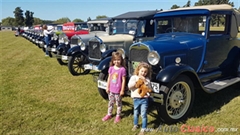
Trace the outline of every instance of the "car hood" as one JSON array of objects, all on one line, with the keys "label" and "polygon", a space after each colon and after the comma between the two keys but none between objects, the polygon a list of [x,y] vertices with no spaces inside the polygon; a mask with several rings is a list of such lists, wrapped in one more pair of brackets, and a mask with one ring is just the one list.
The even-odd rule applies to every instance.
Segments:
[{"label": "car hood", "polygon": [[205,37],[198,34],[191,34],[185,33],[187,34],[179,33],[175,33],[173,34],[167,34],[161,35],[155,38],[154,40],[150,41],[144,42],[144,44],[148,45],[150,49],[155,50],[157,50],[159,54],[163,53],[174,52],[174,51],[179,52],[180,50],[184,50],[186,51],[192,49],[198,48],[203,46],[204,45],[206,41]]},{"label": "car hood", "polygon": [[107,43],[112,42],[110,43],[115,42],[130,42],[128,41],[133,42],[133,40],[134,36],[132,35],[121,34],[117,34],[117,35],[101,36],[98,37],[104,42],[102,43]]},{"label": "car hood", "polygon": [[108,36],[110,35],[106,32],[102,31],[96,31],[92,32],[88,33],[90,34],[78,35],[79,36],[80,36],[82,40],[85,44],[88,44],[89,39],[94,37],[97,36]]}]

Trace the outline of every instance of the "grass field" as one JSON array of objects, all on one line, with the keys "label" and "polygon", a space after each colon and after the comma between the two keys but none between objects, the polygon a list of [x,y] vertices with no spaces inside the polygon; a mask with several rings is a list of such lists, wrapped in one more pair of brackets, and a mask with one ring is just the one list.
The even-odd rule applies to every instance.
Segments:
[{"label": "grass field", "polygon": [[[131,131],[133,121],[132,108],[132,99],[128,97],[123,98],[123,104],[122,121],[117,124],[113,124],[113,119],[103,123],[101,119],[107,112],[107,102],[101,98],[97,90],[97,86],[91,74],[83,76],[72,76],[66,66],[60,66],[55,58],[45,57],[41,49],[22,37],[15,37],[13,32],[0,32],[0,43],[1,65],[0,70],[1,78],[1,100],[0,113],[1,119],[0,134],[5,135],[70,135],[133,135],[139,133]],[[210,95],[200,92],[197,93],[196,98],[192,112],[186,122],[172,125],[166,125],[159,122],[155,108],[152,105],[149,109],[148,118],[148,127],[152,129],[152,132],[148,132],[147,135],[172,134],[179,135],[187,133],[181,132],[181,127],[189,134],[207,134],[216,135],[223,134],[232,135],[240,135],[240,83],[233,86],[219,92]],[[215,132],[211,133],[209,132],[205,133],[189,132],[185,126],[193,128],[205,127],[210,128],[214,128]]]}]

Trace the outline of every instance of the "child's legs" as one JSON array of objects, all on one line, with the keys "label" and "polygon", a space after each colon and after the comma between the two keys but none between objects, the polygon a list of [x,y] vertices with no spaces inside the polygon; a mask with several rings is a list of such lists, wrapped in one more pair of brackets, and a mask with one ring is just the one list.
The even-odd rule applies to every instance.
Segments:
[{"label": "child's legs", "polygon": [[115,101],[115,97],[113,93],[110,92],[108,96],[109,96],[108,110],[108,115],[112,115],[112,113]]},{"label": "child's legs", "polygon": [[133,99],[134,105],[134,125],[138,125],[139,116],[140,112],[140,107],[141,103],[140,105],[140,99],[139,98],[135,98]]},{"label": "child's legs", "polygon": [[147,115],[148,103],[148,99],[147,98],[143,98],[141,101],[141,110],[142,124],[142,129],[146,129],[147,127]]},{"label": "child's legs", "polygon": [[122,109],[122,96],[121,98],[120,94],[115,94],[115,98],[117,109],[117,116],[120,116]]}]

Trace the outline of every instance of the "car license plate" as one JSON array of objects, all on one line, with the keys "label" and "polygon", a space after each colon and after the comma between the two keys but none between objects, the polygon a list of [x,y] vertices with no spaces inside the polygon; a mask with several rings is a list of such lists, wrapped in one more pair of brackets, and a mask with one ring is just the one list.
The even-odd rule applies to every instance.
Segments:
[{"label": "car license plate", "polygon": [[106,91],[107,83],[106,81],[98,80],[98,88],[105,89]]},{"label": "car license plate", "polygon": [[152,90],[157,93],[159,93],[159,83],[153,82],[151,82]]},{"label": "car license plate", "polygon": [[52,53],[53,52],[56,52],[56,48],[51,48]]},{"label": "car license plate", "polygon": [[62,60],[68,60],[68,56],[62,55]]},{"label": "car license plate", "polygon": [[76,46],[78,45],[70,45],[71,49],[72,48]]},{"label": "car license plate", "polygon": [[98,70],[98,67],[96,65],[90,64],[85,64],[84,66],[85,70],[88,69],[94,70]]}]

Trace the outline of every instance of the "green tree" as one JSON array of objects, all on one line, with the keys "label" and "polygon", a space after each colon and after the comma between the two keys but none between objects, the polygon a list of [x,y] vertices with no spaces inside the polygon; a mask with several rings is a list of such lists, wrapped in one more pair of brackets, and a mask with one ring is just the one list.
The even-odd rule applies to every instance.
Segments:
[{"label": "green tree", "polygon": [[25,13],[25,26],[31,27],[33,25],[34,21],[33,15],[34,13],[27,10]]},{"label": "green tree", "polygon": [[2,19],[2,26],[14,26],[15,24],[14,25],[15,19],[11,17],[6,17],[8,18]]},{"label": "green tree", "polygon": [[170,8],[172,9],[176,9],[181,7],[175,4]]},{"label": "green tree", "polygon": [[88,17],[87,21],[91,21],[91,19],[92,18]]},{"label": "green tree", "polygon": [[36,25],[43,24],[43,21],[39,18],[35,18],[34,16],[34,21],[33,25]]},{"label": "green tree", "polygon": [[188,0],[187,4],[182,7],[190,7],[191,6],[191,2],[192,1]]},{"label": "green tree", "polygon": [[15,18],[15,26],[23,26],[24,24],[23,10],[19,7],[16,7],[14,13],[13,11]]},{"label": "green tree", "polygon": [[95,17],[97,18],[95,19],[106,18],[108,17],[105,15],[99,15]]},{"label": "green tree", "polygon": [[73,20],[73,22],[85,22],[81,19],[76,18],[76,19]]},{"label": "green tree", "polygon": [[55,21],[54,22],[54,23],[61,24],[69,22],[70,22],[72,21],[68,18],[66,17],[62,18],[61,18]]}]

